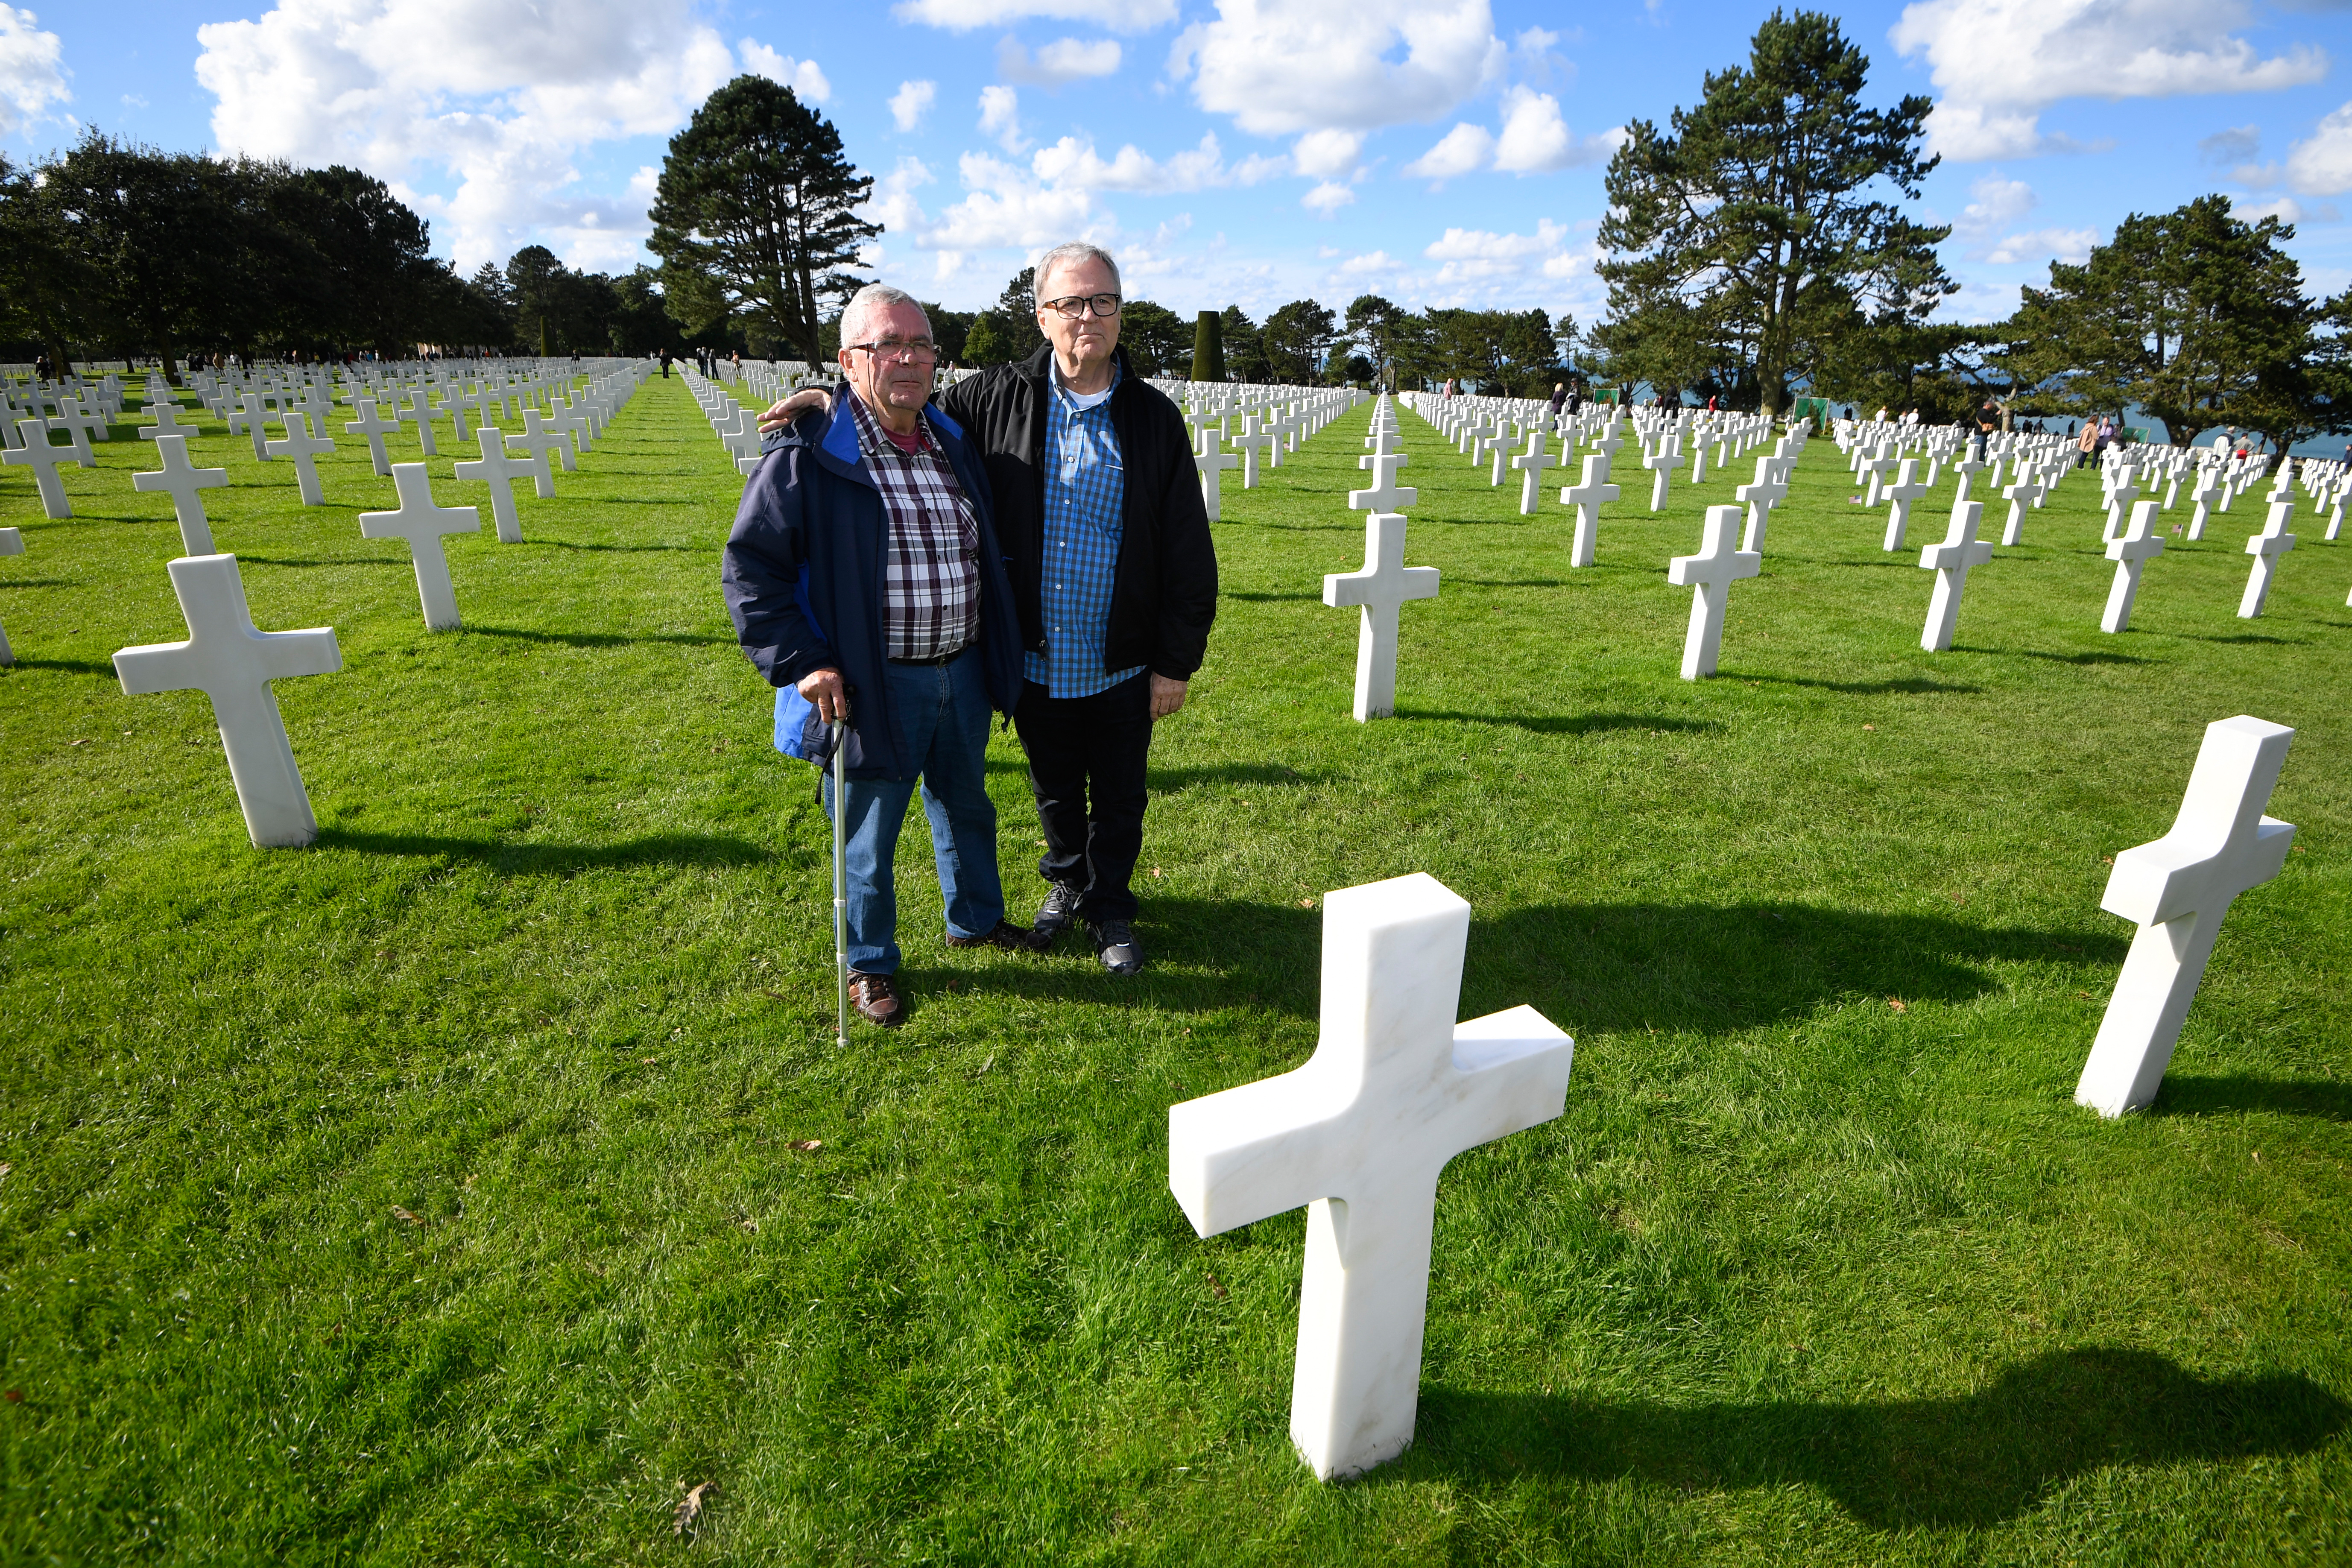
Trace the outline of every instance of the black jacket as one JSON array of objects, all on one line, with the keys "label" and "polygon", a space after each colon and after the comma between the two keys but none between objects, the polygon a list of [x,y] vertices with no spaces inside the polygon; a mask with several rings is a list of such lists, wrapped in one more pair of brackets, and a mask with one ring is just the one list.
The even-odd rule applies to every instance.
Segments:
[{"label": "black jacket", "polygon": [[[1105,642],[1106,670],[1142,665],[1169,679],[1188,680],[1202,662],[1218,597],[1216,563],[1189,432],[1175,404],[1135,374],[1119,350],[1120,379],[1108,403],[1124,472],[1120,540]],[[1045,650],[1040,590],[1044,499],[1042,476],[1052,346],[1045,345],[1022,363],[997,366],[960,382],[934,400],[964,430],[981,456],[992,490],[997,535],[1006,559],[1024,649]]]}]

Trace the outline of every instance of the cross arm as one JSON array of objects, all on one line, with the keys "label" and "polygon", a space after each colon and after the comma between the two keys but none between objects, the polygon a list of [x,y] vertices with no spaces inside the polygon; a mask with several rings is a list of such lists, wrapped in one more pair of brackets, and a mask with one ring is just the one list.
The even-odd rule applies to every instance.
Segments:
[{"label": "cross arm", "polygon": [[1174,1105],[1170,1110],[1170,1189],[1200,1237],[1213,1236],[1332,1195],[1348,1119],[1356,1097],[1353,1086],[1312,1061],[1295,1071]]},{"label": "cross arm", "polygon": [[1454,1034],[1453,1065],[1463,1102],[1483,1106],[1475,1140],[1460,1145],[1466,1149],[1555,1119],[1562,1114],[1572,1060],[1573,1039],[1532,1006],[1523,1005],[1458,1024]]},{"label": "cross arm", "polygon": [[2101,901],[2101,909],[2140,924],[2159,924],[2199,910],[2219,894],[2228,898],[2274,878],[2282,869],[2294,834],[2294,826],[2265,816],[2257,820],[2244,853],[2224,866],[2218,847],[2203,834],[2176,829],[2163,838],[2119,852]]}]

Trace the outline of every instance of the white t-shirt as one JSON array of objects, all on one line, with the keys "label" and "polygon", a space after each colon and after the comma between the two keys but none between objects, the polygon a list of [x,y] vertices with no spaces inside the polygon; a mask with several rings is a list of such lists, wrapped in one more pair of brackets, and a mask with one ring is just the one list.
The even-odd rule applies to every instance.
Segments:
[{"label": "white t-shirt", "polygon": [[1054,365],[1054,378],[1061,392],[1082,412],[1092,409],[1108,398],[1114,389],[1114,385],[1108,385],[1095,393],[1080,394],[1073,390],[1063,376],[1056,361]]}]

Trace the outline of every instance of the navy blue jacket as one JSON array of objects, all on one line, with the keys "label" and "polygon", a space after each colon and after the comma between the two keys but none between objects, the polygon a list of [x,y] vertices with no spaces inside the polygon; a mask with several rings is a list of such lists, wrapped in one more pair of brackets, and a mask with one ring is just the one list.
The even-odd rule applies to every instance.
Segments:
[{"label": "navy blue jacket", "polygon": [[[763,438],[761,461],[749,480],[723,556],[722,586],[743,650],[777,692],[775,740],[779,749],[823,764],[830,762],[830,734],[796,683],[817,669],[839,669],[850,693],[846,771],[856,779],[911,780],[920,773],[921,759],[904,754],[887,704],[884,598],[887,528],[878,491],[863,463],[845,388],[836,388],[831,418],[813,413]],[[986,475],[961,428],[936,408],[923,411],[976,515],[980,542],[980,656],[990,705],[1009,716],[1021,692],[1021,647],[1004,561],[997,542]]]}]

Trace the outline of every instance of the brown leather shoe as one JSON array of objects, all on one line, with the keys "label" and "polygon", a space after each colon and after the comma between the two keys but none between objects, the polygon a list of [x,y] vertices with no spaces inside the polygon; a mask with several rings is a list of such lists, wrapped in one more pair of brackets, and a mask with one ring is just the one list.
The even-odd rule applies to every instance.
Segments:
[{"label": "brown leather shoe", "polygon": [[882,1027],[895,1027],[901,1022],[904,1009],[890,975],[853,971],[849,976],[852,1005],[862,1017]]},{"label": "brown leather shoe", "polygon": [[1050,934],[1043,934],[1031,928],[1021,927],[1001,919],[991,931],[976,936],[963,937],[949,934],[945,939],[947,946],[956,949],[967,949],[989,946],[1009,951],[1032,953],[1043,951],[1050,942]]}]

